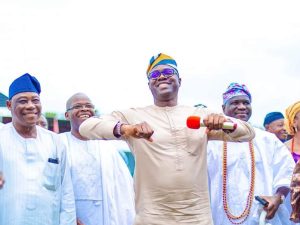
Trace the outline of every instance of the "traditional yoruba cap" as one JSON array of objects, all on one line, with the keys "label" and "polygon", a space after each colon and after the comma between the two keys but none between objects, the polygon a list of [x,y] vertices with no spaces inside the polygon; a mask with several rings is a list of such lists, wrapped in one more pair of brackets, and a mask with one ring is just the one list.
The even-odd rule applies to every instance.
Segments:
[{"label": "traditional yoruba cap", "polygon": [[251,95],[246,85],[242,84],[235,83],[231,83],[228,87],[224,94],[223,95],[223,104],[224,104],[230,99],[237,96],[245,96],[249,97],[251,103]]},{"label": "traditional yoruba cap", "polygon": [[33,76],[29,75],[31,74],[26,73],[13,81],[10,86],[9,89],[9,99],[11,100],[13,96],[19,93],[26,92],[34,92],[38,94],[40,94],[41,90],[40,84],[38,80]]},{"label": "traditional yoruba cap", "polygon": [[295,133],[295,131],[293,125],[296,114],[300,111],[300,101],[297,102],[289,106],[286,110],[285,114],[286,118],[285,123],[285,127],[287,131],[290,135],[294,135]]},{"label": "traditional yoruba cap", "polygon": [[172,67],[177,70],[177,64],[175,60],[171,57],[165,54],[161,53],[157,54],[159,55],[153,56],[150,60],[149,65],[146,72],[148,76],[148,74],[155,66],[160,65],[168,65]]},{"label": "traditional yoruba cap", "polygon": [[263,125],[265,126],[266,125],[272,123],[272,122],[277,120],[279,119],[283,119],[284,117],[282,113],[280,112],[272,112],[268,113],[265,117]]}]

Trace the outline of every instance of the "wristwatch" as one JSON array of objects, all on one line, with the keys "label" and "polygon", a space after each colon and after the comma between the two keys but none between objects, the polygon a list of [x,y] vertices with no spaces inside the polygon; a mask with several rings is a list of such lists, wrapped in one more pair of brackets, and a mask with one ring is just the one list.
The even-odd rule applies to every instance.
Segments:
[{"label": "wristwatch", "polygon": [[121,133],[121,126],[124,124],[119,121],[116,125],[115,128],[116,133],[115,134],[116,137],[119,138],[122,136]]}]

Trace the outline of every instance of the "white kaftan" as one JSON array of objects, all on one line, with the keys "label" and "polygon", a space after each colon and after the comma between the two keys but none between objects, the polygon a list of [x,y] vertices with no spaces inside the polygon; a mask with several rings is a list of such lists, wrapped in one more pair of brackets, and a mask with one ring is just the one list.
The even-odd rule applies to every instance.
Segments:
[{"label": "white kaftan", "polygon": [[[255,156],[255,184],[254,195],[261,195],[270,196],[274,195],[278,187],[289,187],[293,170],[295,164],[290,153],[283,143],[271,133],[255,128],[256,137],[253,141]],[[251,172],[251,161],[249,147],[249,142],[243,143],[227,143],[227,195],[228,205],[231,211],[235,215],[240,215],[245,208],[247,198],[249,191]],[[226,215],[223,208],[222,197],[222,177],[223,141],[212,141],[208,143],[208,155],[207,159],[209,179],[211,206],[214,223],[216,225],[227,225],[231,224]],[[290,224],[288,211],[284,204],[281,204],[275,216],[269,223],[273,225],[283,225]],[[262,206],[254,199],[250,215],[244,224],[249,225],[257,224]]]},{"label": "white kaftan", "polygon": [[66,158],[66,148],[56,134],[41,127],[37,126],[37,138],[24,138],[17,133],[11,122],[0,129],[0,171],[3,171],[5,179],[5,184],[2,190],[0,190],[0,224],[11,225],[75,225],[76,223],[74,195],[71,181],[70,172]]},{"label": "white kaftan", "polygon": [[135,213],[134,206],[133,183],[131,175],[119,153],[110,143],[98,140],[90,141],[86,141],[80,140],[74,136],[69,132],[59,134],[67,146],[68,158],[70,163],[71,173],[75,197],[77,218],[85,225],[132,225]]}]

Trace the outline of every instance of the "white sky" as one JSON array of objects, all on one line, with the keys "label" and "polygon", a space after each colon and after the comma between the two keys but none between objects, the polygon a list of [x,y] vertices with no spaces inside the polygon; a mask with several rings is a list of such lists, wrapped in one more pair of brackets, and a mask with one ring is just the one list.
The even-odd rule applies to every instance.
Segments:
[{"label": "white sky", "polygon": [[153,104],[152,96],[148,88],[145,73],[150,57],[162,51],[176,59],[182,80],[179,103],[192,105],[202,103],[214,109],[221,110],[222,94],[231,81],[247,84],[253,97],[253,113],[251,121],[256,124],[261,124],[266,113],[273,111],[283,111],[290,104],[300,99],[300,63],[300,26],[299,1],[238,1],[162,0],[84,0],[0,0],[0,91],[7,95],[10,83],[17,77],[27,72],[37,77],[43,86],[41,95],[44,111],[64,112],[66,99],[76,92],[84,92],[90,96],[99,110],[104,113],[117,109]]}]

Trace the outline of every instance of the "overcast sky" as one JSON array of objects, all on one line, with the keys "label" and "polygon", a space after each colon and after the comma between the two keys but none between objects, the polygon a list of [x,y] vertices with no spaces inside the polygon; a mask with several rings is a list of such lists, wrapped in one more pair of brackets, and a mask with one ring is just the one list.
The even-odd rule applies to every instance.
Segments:
[{"label": "overcast sky", "polygon": [[300,1],[247,1],[154,0],[79,0],[0,0],[0,91],[7,95],[10,83],[17,77],[27,72],[35,76],[40,80],[42,88],[41,98],[44,111],[64,112],[66,99],[76,92],[84,92],[90,96],[99,110],[104,113],[117,109],[153,104],[152,96],[148,88],[145,72],[150,58],[160,52],[168,54],[176,59],[182,80],[179,96],[179,103],[190,105],[202,103],[213,109],[221,110],[222,94],[231,82],[245,83],[253,96],[253,113],[251,121],[256,124],[261,124],[266,113],[273,111],[284,111],[288,105],[300,99],[300,63]]}]

